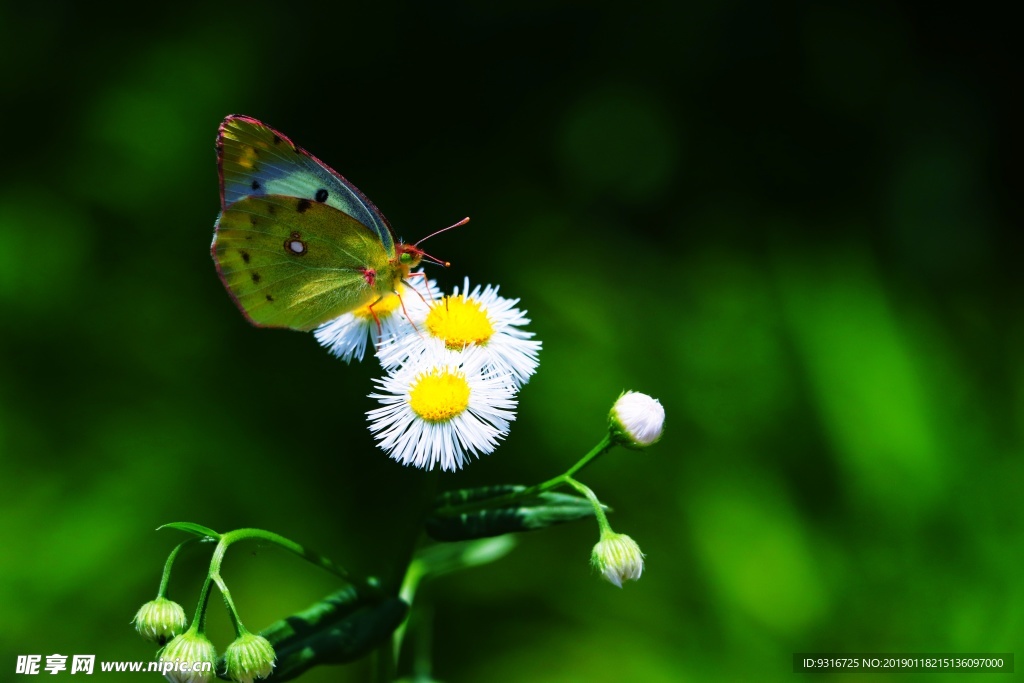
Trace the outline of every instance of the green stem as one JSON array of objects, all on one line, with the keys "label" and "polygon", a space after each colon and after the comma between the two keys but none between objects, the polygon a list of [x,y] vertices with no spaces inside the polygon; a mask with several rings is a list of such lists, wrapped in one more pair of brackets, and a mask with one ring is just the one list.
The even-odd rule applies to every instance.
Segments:
[{"label": "green stem", "polygon": [[231,541],[227,537],[231,534],[226,534],[220,540],[211,560],[208,576],[208,580],[212,580],[217,586],[221,593],[226,606],[237,637],[241,637],[247,631],[241,621],[228,589],[220,574],[220,570],[228,545]]},{"label": "green stem", "polygon": [[203,585],[193,621],[189,630],[201,634],[205,634],[205,621],[212,579],[208,576]]},{"label": "green stem", "polygon": [[599,500],[590,488],[578,481],[570,477],[566,476],[566,483],[574,488],[588,498],[594,509],[596,519],[602,536],[606,533],[611,532],[611,528],[602,505]]},{"label": "green stem", "polygon": [[432,675],[433,662],[432,658],[433,644],[433,607],[430,601],[422,605],[415,616],[418,626],[415,633],[412,668],[413,680],[433,680]]},{"label": "green stem", "polygon": [[[346,569],[337,565],[328,558],[308,549],[301,545],[287,538],[273,532],[254,528],[244,528],[231,531],[222,535],[219,543],[224,546],[243,540],[256,539],[273,543],[295,554],[313,564],[347,581],[354,583],[354,579]],[[219,570],[219,563],[216,568]]]},{"label": "green stem", "polygon": [[[393,668],[397,668],[405,637],[410,630],[414,633],[413,680],[430,680],[431,663],[430,646],[432,623],[432,608],[429,604],[423,604],[421,599],[421,603],[416,603],[417,609],[411,612],[407,618],[393,633],[390,654]],[[430,573],[429,564],[423,560],[416,558],[409,565],[399,592],[399,597],[412,607],[422,580]],[[385,656],[384,648],[381,648],[377,656]]]},{"label": "green stem", "polygon": [[[419,587],[420,583],[427,573],[427,564],[419,559],[413,559],[408,567],[399,592],[399,596],[407,605],[412,605]],[[400,654],[403,641],[409,622],[408,618],[392,633],[392,655],[393,661],[397,662]]]},{"label": "green stem", "polygon": [[195,539],[187,539],[175,547],[171,552],[166,560],[159,588],[157,598],[165,598],[171,574],[172,567],[177,555],[185,545],[197,540]]},{"label": "green stem", "polygon": [[[260,529],[244,528],[231,531],[219,536],[218,544],[212,556],[196,619],[201,632],[205,624],[205,614],[210,582],[215,583],[221,592],[237,637],[243,636],[247,631],[239,616],[229,590],[221,575],[221,569],[228,547],[235,542],[254,539],[273,543],[297,555],[319,567],[351,583],[356,583],[350,573],[327,558],[304,547],[276,533]],[[373,587],[368,581],[366,585]]]},{"label": "green stem", "polygon": [[598,457],[612,448],[613,444],[610,432],[606,432],[601,441],[587,454],[563,475],[567,478],[571,477],[588,465]]},{"label": "green stem", "polygon": [[531,486],[519,491],[492,498],[465,504],[448,506],[436,510],[435,514],[443,516],[456,516],[480,510],[501,507],[517,501],[526,498],[551,490],[570,483],[574,475],[609,450],[614,446],[610,433],[606,433],[601,441],[568,470],[564,473],[539,484]]},{"label": "green stem", "polygon": [[228,589],[220,575],[220,569],[228,546],[232,543],[244,540],[255,539],[271,542],[334,574],[347,581],[352,582],[352,578],[348,571],[334,563],[330,559],[316,553],[293,541],[273,532],[252,528],[243,528],[223,534],[211,562],[209,575],[217,584],[223,596],[237,635],[242,636],[246,631],[239,618]]},{"label": "green stem", "polygon": [[395,679],[396,667],[396,663],[391,653],[391,649],[386,641],[375,650],[373,659],[374,679],[377,683],[392,683]]}]

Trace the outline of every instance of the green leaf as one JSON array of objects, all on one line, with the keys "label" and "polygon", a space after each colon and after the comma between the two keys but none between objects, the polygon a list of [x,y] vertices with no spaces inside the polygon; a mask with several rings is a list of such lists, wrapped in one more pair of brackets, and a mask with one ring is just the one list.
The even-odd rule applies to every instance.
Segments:
[{"label": "green leaf", "polygon": [[585,497],[565,493],[547,492],[516,497],[527,489],[523,486],[503,485],[445,492],[436,500],[433,514],[425,522],[426,531],[433,539],[441,541],[459,541],[496,536],[508,533],[540,529],[594,515],[594,508]]},{"label": "green leaf", "polygon": [[518,493],[527,488],[520,485],[493,485],[468,489],[453,490],[444,492],[436,498],[434,507],[436,511],[442,508],[455,507],[469,503],[484,501],[506,495]]},{"label": "green leaf", "polygon": [[424,575],[434,577],[443,574],[486,564],[493,562],[505,556],[514,548],[516,542],[512,534],[463,542],[442,543],[425,547],[417,552],[415,560],[419,564]]},{"label": "green leaf", "polygon": [[215,540],[219,540],[221,535],[215,531],[202,525],[190,522],[176,522],[165,524],[157,528],[158,531],[167,528],[171,528],[191,533],[201,538],[210,538]]},{"label": "green leaf", "polygon": [[[285,681],[296,677],[313,666],[324,664],[340,664],[354,661],[382,645],[405,618],[409,607],[405,602],[395,597],[383,596],[375,589],[349,586],[330,595],[303,611],[276,622],[260,632],[274,647],[277,658],[272,680]],[[218,670],[223,670],[223,662],[218,662]]]}]

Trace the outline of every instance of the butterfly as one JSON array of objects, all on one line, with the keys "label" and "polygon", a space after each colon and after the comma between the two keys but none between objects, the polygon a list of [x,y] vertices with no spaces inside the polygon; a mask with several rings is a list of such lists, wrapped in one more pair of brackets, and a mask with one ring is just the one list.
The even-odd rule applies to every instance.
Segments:
[{"label": "butterfly", "polygon": [[230,115],[221,123],[216,141],[220,184],[221,212],[216,222],[211,254],[222,282],[245,317],[256,326],[309,331],[354,309],[373,304],[398,290],[398,286],[423,259],[448,266],[417,247],[397,241],[389,222],[367,197],[344,178],[277,130],[249,116]]}]

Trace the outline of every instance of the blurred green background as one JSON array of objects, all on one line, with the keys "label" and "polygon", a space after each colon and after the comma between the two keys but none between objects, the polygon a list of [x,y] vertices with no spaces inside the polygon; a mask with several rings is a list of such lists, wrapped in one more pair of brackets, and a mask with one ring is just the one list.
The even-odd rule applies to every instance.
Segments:
[{"label": "blurred green background", "polygon": [[[411,241],[469,214],[473,223],[429,243],[453,268],[435,274],[447,290],[467,276],[520,299],[544,345],[539,372],[522,393],[518,420],[501,449],[457,474],[432,475],[440,488],[541,481],[562,471],[601,436],[608,407],[623,388],[659,397],[668,415],[664,441],[647,453],[614,452],[582,476],[615,511],[611,524],[639,541],[649,562],[642,580],[617,591],[592,573],[587,564],[597,527],[588,521],[522,537],[510,558],[424,587],[434,611],[434,676],[443,681],[644,681],[791,680],[794,651],[1013,651],[1024,639],[1021,437],[1024,383],[1019,189],[1007,177],[1019,163],[1020,77],[1013,64],[1007,18],[921,10],[885,3],[732,3],[238,4],[183,2],[153,17],[65,3],[0,5],[0,100],[6,148],[0,185],[0,531],[1,678],[12,677],[16,654],[96,654],[101,660],[144,660],[153,654],[127,622],[155,592],[165,554],[182,536],[156,526],[185,519],[223,530],[243,526],[271,528],[357,569],[387,575],[407,548],[426,473],[400,468],[375,448],[364,423],[374,363],[348,367],[330,358],[309,335],[250,328],[224,292],[207,252],[218,207],[214,141],[218,123],[229,112],[252,115],[280,129],[357,184]],[[331,578],[273,549],[241,546],[229,554],[224,573],[247,625],[255,630],[336,588]],[[204,559],[183,562],[171,593],[192,612]],[[364,663],[312,671],[305,681],[365,680]],[[211,630],[220,648],[231,638],[217,603]]]}]

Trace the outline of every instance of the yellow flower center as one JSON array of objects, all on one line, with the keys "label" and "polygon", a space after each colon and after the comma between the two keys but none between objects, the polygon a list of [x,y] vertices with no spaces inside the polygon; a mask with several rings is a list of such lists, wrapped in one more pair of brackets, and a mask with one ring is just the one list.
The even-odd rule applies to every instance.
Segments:
[{"label": "yellow flower center", "polygon": [[414,381],[410,394],[410,406],[415,413],[425,421],[438,423],[449,421],[467,409],[470,396],[470,387],[463,373],[436,368],[426,373],[420,374]]},{"label": "yellow flower center", "polygon": [[488,317],[478,302],[461,295],[457,297],[447,297],[432,307],[425,324],[430,333],[435,337],[443,340],[448,349],[459,350],[467,346],[485,344],[493,334],[494,330]]},{"label": "yellow flower center", "polygon": [[[391,315],[394,311],[400,307],[401,303],[400,297],[392,293],[386,293],[381,300],[362,306],[352,311],[353,315],[368,320],[373,320],[375,312],[377,319],[382,319]],[[369,309],[372,303],[372,311]]]}]

